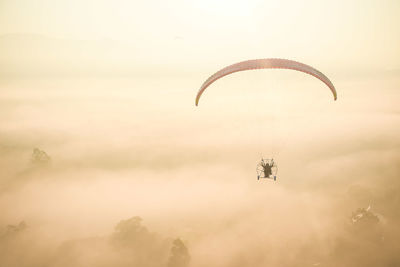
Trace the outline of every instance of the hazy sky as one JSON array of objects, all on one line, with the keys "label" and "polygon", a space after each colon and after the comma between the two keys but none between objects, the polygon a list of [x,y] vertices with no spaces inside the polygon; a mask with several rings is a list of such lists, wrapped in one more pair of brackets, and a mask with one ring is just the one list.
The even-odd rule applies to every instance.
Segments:
[{"label": "hazy sky", "polygon": [[269,1],[251,0],[247,1],[209,0],[197,1],[193,0],[151,1],[55,1],[48,0],[28,1],[9,1],[3,0],[0,4],[0,33],[28,33],[43,34],[49,36],[76,39],[103,39],[108,38],[134,44],[137,52],[150,60],[156,58],[171,65],[191,62],[197,66],[212,62],[228,63],[242,59],[264,57],[277,57],[294,58],[308,62],[316,62],[327,69],[361,71],[370,70],[384,72],[400,69],[400,36],[398,32],[400,5],[399,1],[344,1]]}]

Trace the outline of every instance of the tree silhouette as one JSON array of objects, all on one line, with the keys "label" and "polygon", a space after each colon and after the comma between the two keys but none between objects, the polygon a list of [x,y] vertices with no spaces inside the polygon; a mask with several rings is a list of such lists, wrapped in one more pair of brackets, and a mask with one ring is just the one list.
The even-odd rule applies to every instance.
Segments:
[{"label": "tree silhouette", "polygon": [[31,158],[31,162],[36,165],[46,165],[50,163],[51,161],[51,157],[44,151],[37,148],[34,148],[32,154]]},{"label": "tree silhouette", "polygon": [[170,267],[185,267],[189,266],[190,258],[190,256],[187,248],[182,241],[178,238],[173,241],[173,245],[171,249],[170,254],[169,260],[167,266]]}]

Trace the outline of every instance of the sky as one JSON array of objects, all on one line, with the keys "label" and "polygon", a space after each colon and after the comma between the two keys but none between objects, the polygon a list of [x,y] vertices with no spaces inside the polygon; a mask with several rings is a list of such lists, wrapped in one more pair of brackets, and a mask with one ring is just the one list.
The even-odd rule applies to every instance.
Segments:
[{"label": "sky", "polygon": [[396,1],[285,1],[214,1],[145,1],[70,1],[20,1],[1,1],[0,17],[0,34],[20,33],[41,34],[50,37],[65,38],[77,40],[113,40],[132,44],[135,48],[131,52],[142,61],[148,61],[160,64],[167,62],[167,66],[185,68],[190,64],[191,68],[202,68],[212,63],[228,64],[232,61],[261,57],[275,57],[294,58],[305,61],[317,62],[320,66],[334,70],[338,73],[352,71],[374,72],[398,71],[400,67],[398,62],[400,39],[397,29],[400,4]]},{"label": "sky", "polygon": [[[400,115],[400,36],[398,32],[400,3],[396,1],[131,1],[0,1],[0,266],[165,266],[170,267],[237,266],[397,266],[400,262],[399,231]],[[338,100],[334,101],[328,87],[314,77],[290,70],[265,70],[236,73],[217,81],[205,91],[198,107],[194,105],[196,93],[206,78],[223,67],[242,60],[271,57],[293,59],[315,67],[326,75],[336,87]],[[255,169],[261,157],[273,157],[278,165],[278,180],[257,180]],[[38,161],[35,148],[45,152],[52,160]]]}]

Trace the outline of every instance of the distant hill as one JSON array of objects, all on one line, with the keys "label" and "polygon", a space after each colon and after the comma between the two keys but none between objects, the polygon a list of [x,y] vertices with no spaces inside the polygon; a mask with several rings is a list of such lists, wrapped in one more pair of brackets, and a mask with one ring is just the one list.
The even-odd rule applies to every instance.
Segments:
[{"label": "distant hill", "polygon": [[9,34],[0,36],[0,76],[26,76],[49,75],[61,76],[70,75],[122,75],[132,73],[138,68],[137,59],[138,52],[133,44],[126,44],[111,40],[75,40],[51,38],[42,35],[24,34]]}]

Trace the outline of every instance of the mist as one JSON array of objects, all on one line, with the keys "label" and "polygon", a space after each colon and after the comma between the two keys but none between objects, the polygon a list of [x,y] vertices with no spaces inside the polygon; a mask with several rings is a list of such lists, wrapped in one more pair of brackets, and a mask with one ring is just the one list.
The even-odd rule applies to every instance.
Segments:
[{"label": "mist", "polygon": [[[276,111],[266,115],[261,102],[276,106],[277,99],[258,99],[258,86],[244,98],[236,98],[241,92],[235,88],[229,97],[226,88],[206,95],[204,105],[194,109],[192,92],[183,89],[194,82],[189,79],[178,81],[164,78],[154,83],[123,79],[92,80],[88,79],[3,81],[1,99],[1,185],[0,190],[2,265],[11,266],[258,266],[378,266],[396,266],[399,262],[399,196],[399,126],[398,108],[393,99],[393,82],[376,81],[387,94],[379,94],[385,105],[373,104],[373,96],[363,98],[361,104],[355,82],[339,81],[339,87],[348,89],[345,100],[335,103],[323,100],[318,93],[309,102],[293,106],[295,97],[282,101],[298,83],[289,81],[288,93],[279,97],[281,105],[293,109],[297,116],[291,116],[289,111]],[[273,150],[279,169],[278,182],[256,181],[255,167],[261,155]],[[154,97],[161,87],[175,87],[168,93]],[[227,110],[218,112],[221,104],[217,97],[225,97]],[[321,91],[318,85],[309,81],[307,90]],[[317,97],[321,99],[321,103],[304,108]],[[279,87],[276,82],[281,77],[271,77],[273,87]],[[373,94],[373,86],[363,84],[363,88]],[[351,221],[358,214],[366,215],[359,221]],[[241,102],[246,108],[232,109]],[[35,147],[46,155],[34,153]]]},{"label": "mist", "polygon": [[[260,266],[400,266],[400,181],[400,90],[399,40],[398,30],[400,5],[395,1],[336,1],[331,3],[310,1],[210,1],[77,1],[20,1],[0,2],[0,162],[0,266],[57,266],[229,267]],[[242,60],[271,57],[298,60],[321,70],[334,83],[339,99],[334,101],[328,88],[312,76],[290,70],[260,70],[236,73],[217,81],[203,93],[199,106],[195,107],[195,96],[203,81],[218,69]],[[278,168],[277,179],[257,179],[256,167],[262,158],[274,158]]]}]

